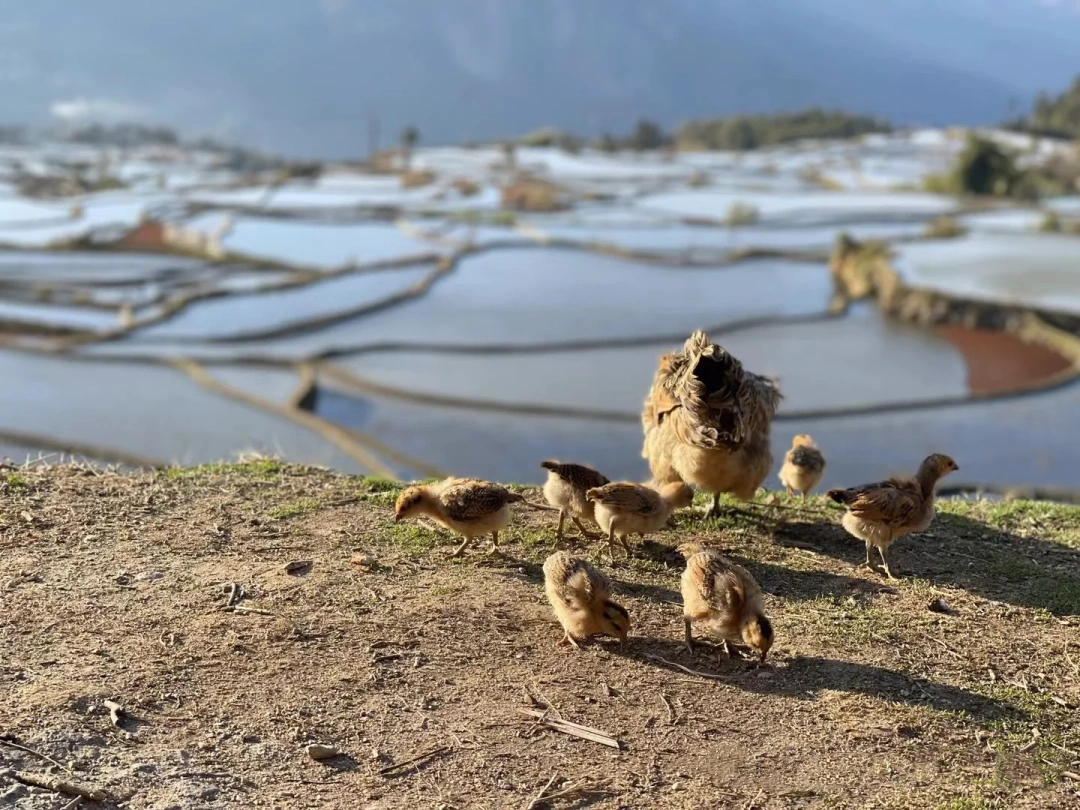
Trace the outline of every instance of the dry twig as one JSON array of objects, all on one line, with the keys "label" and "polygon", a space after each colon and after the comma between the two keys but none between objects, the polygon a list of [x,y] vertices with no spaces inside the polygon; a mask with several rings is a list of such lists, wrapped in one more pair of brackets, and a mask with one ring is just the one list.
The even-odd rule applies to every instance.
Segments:
[{"label": "dry twig", "polygon": [[121,705],[111,700],[103,700],[102,704],[108,711],[112,725],[116,727],[121,727],[125,711]]},{"label": "dry twig", "polygon": [[713,680],[728,682],[730,679],[721,675],[694,670],[656,655],[646,655],[645,657],[662,663],[668,666],[672,667],[688,674]]},{"label": "dry twig", "polygon": [[539,724],[543,725],[566,734],[584,739],[620,750],[622,745],[618,739],[600,730],[552,717],[546,712],[530,709],[518,709],[519,713],[536,718]]},{"label": "dry twig", "polygon": [[26,785],[40,788],[64,795],[79,797],[93,801],[104,801],[108,795],[103,790],[65,781],[53,776],[45,774],[38,774],[21,771],[14,773],[13,778]]},{"label": "dry twig", "polygon": [[419,755],[413,758],[400,763],[393,764],[381,769],[378,773],[381,775],[386,775],[407,766],[416,764],[427,760],[433,757],[448,753],[454,750],[449,746],[442,746]]},{"label": "dry twig", "polygon": [[669,698],[661,691],[660,693],[660,697],[667,709],[669,717],[669,725],[676,725],[677,719],[675,709]]},{"label": "dry twig", "polygon": [[19,750],[37,757],[66,771],[72,773],[71,769],[49,756],[18,742],[14,736],[9,734],[0,735],[0,743],[14,749]]},{"label": "dry twig", "polygon": [[558,778],[557,774],[553,774],[545,785],[541,789],[539,793],[530,801],[525,810],[532,810],[539,804],[545,800],[545,796],[548,790],[556,780]]}]

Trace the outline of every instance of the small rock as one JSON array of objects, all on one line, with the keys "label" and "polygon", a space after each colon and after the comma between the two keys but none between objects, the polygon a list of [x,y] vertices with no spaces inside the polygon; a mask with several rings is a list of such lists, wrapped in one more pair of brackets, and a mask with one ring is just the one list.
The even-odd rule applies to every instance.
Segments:
[{"label": "small rock", "polygon": [[934,600],[928,605],[928,609],[932,612],[948,615],[954,615],[956,612],[948,604],[944,599],[939,598]]},{"label": "small rock", "polygon": [[366,570],[375,570],[378,566],[378,562],[376,558],[370,555],[354,555],[351,559],[351,564]]},{"label": "small rock", "polygon": [[139,574],[135,578],[136,580],[143,581],[155,581],[163,578],[164,574],[159,571],[150,571]]},{"label": "small rock", "polygon": [[309,560],[290,561],[285,566],[286,573],[292,575],[300,575],[309,571],[313,565],[313,561]]},{"label": "small rock", "polygon": [[321,761],[335,757],[340,755],[340,751],[336,747],[326,744],[317,744],[313,743],[305,746],[305,753],[312,759],[316,761]]}]

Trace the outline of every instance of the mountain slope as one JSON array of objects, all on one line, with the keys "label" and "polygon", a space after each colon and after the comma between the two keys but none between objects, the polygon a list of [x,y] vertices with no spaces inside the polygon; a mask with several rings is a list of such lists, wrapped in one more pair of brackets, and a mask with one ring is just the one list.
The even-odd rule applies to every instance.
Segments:
[{"label": "mountain slope", "polygon": [[[1037,23],[1019,27],[1011,53],[1039,52],[1013,80],[994,51],[1008,19],[986,14],[983,21],[918,0],[920,15],[897,2],[870,10],[852,0],[793,0],[782,8],[754,0],[501,0],[279,0],[271,5],[260,0],[190,0],[184,4],[113,0],[74,4],[66,0],[0,1],[0,78],[10,119],[44,122],[55,101],[84,101],[56,109],[70,116],[140,117],[218,133],[293,152],[355,154],[363,151],[367,110],[376,110],[388,135],[415,121],[427,142],[491,137],[552,124],[595,135],[605,129],[624,130],[642,114],[671,123],[688,117],[824,105],[925,123],[988,121],[1003,118],[1010,97],[1026,101],[1038,88],[1067,83],[1070,63],[1058,45],[1043,47],[1051,29],[1065,37],[1077,15],[1024,0],[1004,0],[1016,17],[1024,3]],[[956,48],[941,48],[939,40],[956,42]]]}]

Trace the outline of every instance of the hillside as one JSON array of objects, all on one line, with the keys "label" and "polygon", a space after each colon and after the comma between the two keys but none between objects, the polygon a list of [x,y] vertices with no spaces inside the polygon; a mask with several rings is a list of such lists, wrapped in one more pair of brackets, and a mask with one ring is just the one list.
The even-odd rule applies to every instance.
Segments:
[{"label": "hillside", "polygon": [[[62,779],[103,790],[116,799],[83,807],[174,808],[631,808],[1061,808],[1080,805],[1080,737],[1075,720],[1080,697],[1080,511],[1045,504],[948,502],[928,535],[899,541],[891,558],[903,580],[889,585],[855,568],[864,553],[838,526],[822,498],[803,505],[783,499],[713,522],[688,513],[629,562],[605,563],[636,623],[626,647],[600,641],[577,653],[554,647],[560,635],[543,600],[539,566],[553,542],[553,514],[520,507],[500,557],[445,558],[450,541],[418,525],[390,520],[397,484],[259,461],[126,476],[70,466],[9,469],[0,490],[0,690],[0,805],[27,810],[72,806],[67,798],[13,780],[69,766]],[[754,572],[765,590],[778,637],[769,666],[758,670],[703,647],[692,657],[681,646],[677,583],[682,559],[670,547],[689,536],[715,541]],[[517,710],[539,706],[619,738],[621,752],[544,728]],[[344,755],[318,765],[302,753],[306,742],[333,743]],[[101,703],[108,698],[126,711],[115,728]],[[530,805],[545,785],[562,798]],[[927,608],[941,598],[949,613]]]},{"label": "hillside", "polygon": [[1013,100],[1024,110],[1038,91],[1057,87],[1076,71],[1075,43],[1080,36],[1080,18],[1071,4],[1002,0],[987,14],[985,0],[867,4],[846,0],[799,0],[779,6],[739,0],[599,0],[595,2],[508,0],[403,0],[302,0],[164,3],[108,0],[87,4],[42,0],[32,4],[10,4],[0,43],[4,47],[6,121],[47,123],[51,110],[67,120],[139,118],[291,152],[337,156],[362,154],[366,146],[366,115],[374,109],[382,119],[384,144],[413,122],[428,143],[509,136],[549,124],[595,138],[603,131],[624,132],[642,115],[672,126],[684,119],[821,106],[888,118],[897,123],[959,124],[1000,122]]}]

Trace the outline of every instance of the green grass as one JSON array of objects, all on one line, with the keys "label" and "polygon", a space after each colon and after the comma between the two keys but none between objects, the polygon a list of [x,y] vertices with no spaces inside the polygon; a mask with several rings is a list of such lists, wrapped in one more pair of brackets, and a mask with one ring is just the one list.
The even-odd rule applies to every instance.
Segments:
[{"label": "green grass", "polygon": [[403,483],[381,476],[370,476],[363,479],[364,486],[368,492],[375,493],[398,492],[403,488]]},{"label": "green grass", "polygon": [[7,488],[15,490],[25,489],[30,486],[29,482],[22,476],[16,473],[11,473],[7,475],[6,480]]},{"label": "green grass", "polygon": [[220,462],[192,467],[169,467],[163,470],[163,475],[170,480],[194,479],[228,474],[256,479],[268,479],[279,475],[287,469],[294,474],[303,469],[299,467],[288,466],[277,460],[266,458],[261,458],[249,461],[232,463]]},{"label": "green grass", "polygon": [[267,514],[273,519],[278,520],[283,520],[311,513],[318,510],[320,506],[319,502],[312,498],[303,498],[296,501],[279,505],[270,509]]}]

